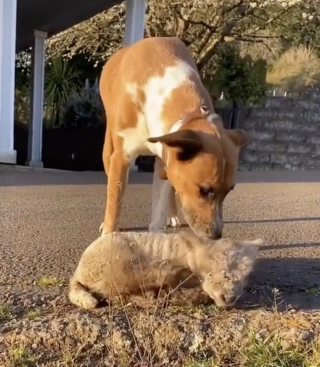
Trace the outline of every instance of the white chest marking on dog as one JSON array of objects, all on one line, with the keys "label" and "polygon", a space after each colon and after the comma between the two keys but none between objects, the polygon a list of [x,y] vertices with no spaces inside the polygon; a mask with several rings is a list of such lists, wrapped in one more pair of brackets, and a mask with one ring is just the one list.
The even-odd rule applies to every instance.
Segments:
[{"label": "white chest marking on dog", "polygon": [[[172,91],[179,87],[183,83],[188,80],[190,75],[196,71],[185,62],[180,59],[174,66],[166,67],[163,76],[154,76],[150,78],[142,89],[146,98],[145,103],[139,101],[137,92],[138,87],[135,83],[128,84],[126,89],[127,93],[131,95],[133,101],[138,105],[142,112],[138,117],[135,127],[125,129],[117,134],[124,139],[123,149],[126,155],[132,159],[140,154],[153,154],[162,157],[162,147],[161,143],[148,143],[146,138],[164,135],[170,131],[165,131],[162,119],[163,107],[166,101],[171,97]],[[180,126],[174,125],[177,131]]]}]

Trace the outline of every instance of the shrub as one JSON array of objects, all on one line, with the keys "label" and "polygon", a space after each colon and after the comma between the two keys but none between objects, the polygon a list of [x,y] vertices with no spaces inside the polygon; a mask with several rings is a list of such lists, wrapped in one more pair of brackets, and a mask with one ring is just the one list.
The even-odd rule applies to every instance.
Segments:
[{"label": "shrub", "polygon": [[267,75],[267,82],[273,86],[279,87],[281,89],[293,91],[297,91],[297,92],[306,87],[314,87],[318,85],[320,80],[320,61],[315,50],[309,47],[303,46],[296,46],[298,47],[293,47],[284,52],[279,58],[274,61]]},{"label": "shrub", "polygon": [[90,81],[86,80],[85,87],[79,92],[73,92],[70,96],[62,111],[61,120],[63,126],[69,127],[88,126],[101,124],[105,123],[105,114],[103,106],[100,98],[97,79],[93,86],[90,86],[89,82]]},{"label": "shrub", "polygon": [[223,93],[225,98],[229,101],[236,101],[242,104],[259,101],[260,98],[265,95],[266,87],[266,62],[261,59],[255,61],[249,56],[241,57],[239,48],[235,45],[229,44],[221,45],[217,53],[211,63],[212,65],[211,70],[207,70],[204,76],[204,81],[208,89],[212,94]]},{"label": "shrub", "polygon": [[59,125],[59,118],[61,114],[61,110],[63,106],[67,101],[70,94],[75,93],[81,88],[81,84],[80,77],[81,71],[76,69],[73,65],[64,60],[60,57],[48,61],[46,66],[45,81],[45,103],[44,116],[46,125],[50,127]]}]

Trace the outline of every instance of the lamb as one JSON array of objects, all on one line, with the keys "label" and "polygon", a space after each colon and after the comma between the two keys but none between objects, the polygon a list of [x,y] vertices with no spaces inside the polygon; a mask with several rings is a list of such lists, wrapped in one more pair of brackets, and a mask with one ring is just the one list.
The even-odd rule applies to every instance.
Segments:
[{"label": "lamb", "polygon": [[192,233],[182,231],[174,234],[142,232],[111,232],[97,239],[86,248],[73,275],[70,279],[68,295],[70,302],[81,308],[88,309],[96,308],[102,298],[110,301],[115,297],[120,295],[129,296],[147,291],[168,288],[184,287],[188,288],[199,287],[220,307],[232,307],[243,293],[257,258],[259,246],[263,243],[262,239],[242,241],[235,241],[226,238],[217,240],[206,238],[200,238]]}]

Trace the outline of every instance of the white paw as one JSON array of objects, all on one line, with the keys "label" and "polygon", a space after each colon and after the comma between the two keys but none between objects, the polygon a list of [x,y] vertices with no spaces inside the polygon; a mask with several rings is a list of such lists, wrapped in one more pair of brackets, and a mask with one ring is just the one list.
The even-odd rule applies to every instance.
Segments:
[{"label": "white paw", "polygon": [[180,227],[180,221],[178,217],[171,217],[170,219],[169,217],[168,224],[168,225],[174,228],[176,228]]}]

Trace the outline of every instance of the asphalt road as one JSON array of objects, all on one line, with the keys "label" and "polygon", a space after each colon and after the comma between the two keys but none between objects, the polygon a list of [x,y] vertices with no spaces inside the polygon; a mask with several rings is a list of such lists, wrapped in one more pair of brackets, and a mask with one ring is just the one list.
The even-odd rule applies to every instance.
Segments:
[{"label": "asphalt road", "polygon": [[[104,215],[106,188],[106,179],[103,172],[72,172],[34,169],[0,166],[0,299],[4,292],[14,292],[21,286],[32,287],[42,276],[60,276],[68,278],[73,270],[84,248],[97,238],[99,226]],[[255,297],[259,293],[260,300],[270,298],[270,294],[266,290],[279,289],[286,303],[309,310],[320,309],[320,172],[238,172],[236,189],[227,196],[224,207],[224,235],[239,239],[261,237],[267,242],[261,251],[261,256],[252,281],[251,294]],[[147,228],[150,215],[150,207],[152,174],[132,172],[123,207],[120,225],[124,228],[141,230]]]}]

